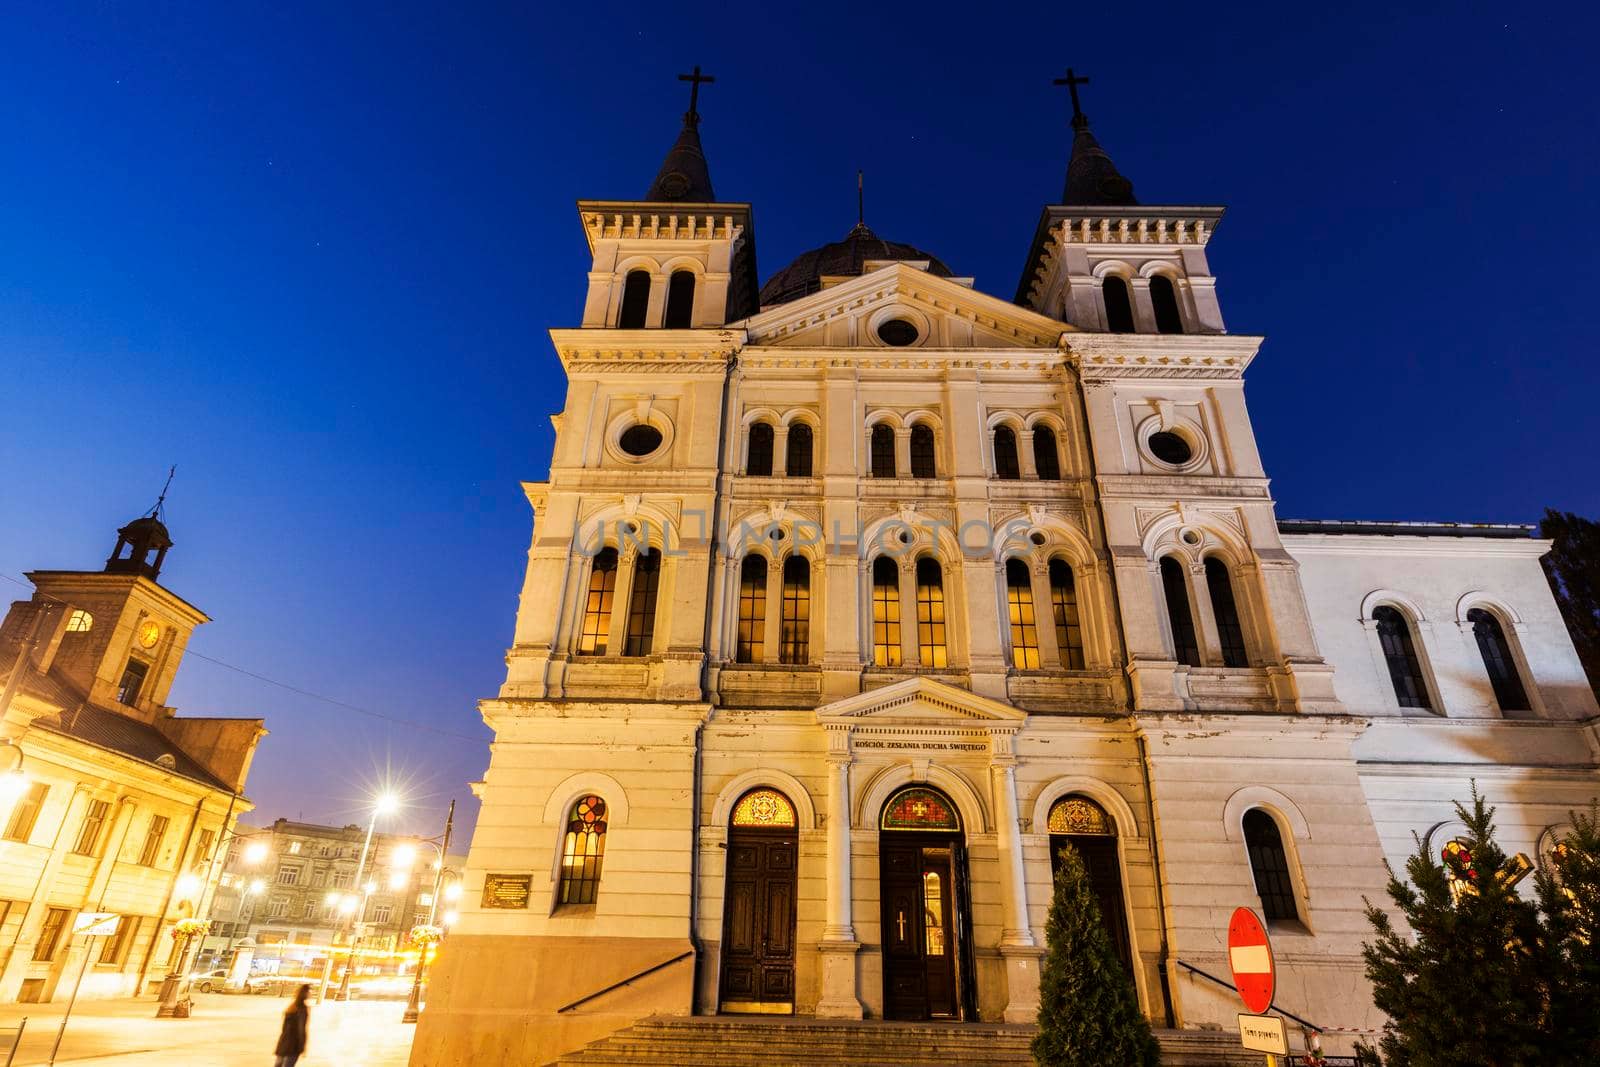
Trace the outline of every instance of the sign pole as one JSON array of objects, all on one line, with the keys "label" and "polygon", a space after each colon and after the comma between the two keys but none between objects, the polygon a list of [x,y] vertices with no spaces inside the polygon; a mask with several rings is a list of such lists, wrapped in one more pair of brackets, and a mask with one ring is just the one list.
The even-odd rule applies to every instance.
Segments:
[{"label": "sign pole", "polygon": [[53,1046],[48,1063],[49,1067],[54,1067],[64,1036],[65,1030],[73,1010],[94,946],[94,934],[85,938],[85,947],[83,960]]}]

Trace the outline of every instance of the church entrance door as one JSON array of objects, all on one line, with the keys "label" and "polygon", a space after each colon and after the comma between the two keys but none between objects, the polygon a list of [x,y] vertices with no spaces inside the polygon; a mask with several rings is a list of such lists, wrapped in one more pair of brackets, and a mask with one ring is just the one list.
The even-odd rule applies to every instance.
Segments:
[{"label": "church entrance door", "polygon": [[1104,926],[1129,978],[1133,982],[1133,958],[1125,911],[1116,827],[1104,809],[1086,796],[1071,795],[1054,802],[1048,816],[1052,874],[1058,869],[1061,845],[1069,844],[1079,853],[1087,872],[1089,885],[1097,900]]},{"label": "church entrance door", "polygon": [[798,841],[794,809],[786,797],[773,789],[754,789],[735,804],[729,827],[719,996],[721,1012],[790,1014],[794,1013],[795,911]]},{"label": "church entrance door", "polygon": [[886,804],[880,825],[880,887],[884,982],[884,1011],[886,1018],[908,1020],[976,1018],[965,853],[955,806],[939,792],[920,786],[899,791]]}]

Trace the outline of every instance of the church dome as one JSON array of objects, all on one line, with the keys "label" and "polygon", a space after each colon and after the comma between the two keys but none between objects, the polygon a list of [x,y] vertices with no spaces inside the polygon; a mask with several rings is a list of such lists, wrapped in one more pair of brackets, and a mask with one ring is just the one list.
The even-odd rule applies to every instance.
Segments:
[{"label": "church dome", "polygon": [[821,290],[823,277],[855,276],[862,274],[867,260],[927,261],[929,273],[944,277],[952,277],[953,273],[940,259],[913,246],[880,238],[863,223],[858,223],[844,239],[803,253],[787,266],[769,278],[760,291],[760,303],[763,307],[784,303]]}]

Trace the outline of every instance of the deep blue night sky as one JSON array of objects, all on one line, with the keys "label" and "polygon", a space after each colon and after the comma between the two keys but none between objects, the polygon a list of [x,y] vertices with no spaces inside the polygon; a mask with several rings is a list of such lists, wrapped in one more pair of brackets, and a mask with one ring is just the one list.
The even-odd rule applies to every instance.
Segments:
[{"label": "deep blue night sky", "polygon": [[190,657],[172,698],[184,713],[264,715],[270,728],[250,783],[260,817],[360,820],[367,790],[387,773],[409,784],[407,821],[423,829],[487,766],[487,736],[473,706],[502,680],[530,523],[519,480],[544,478],[564,381],[544,330],[577,323],[587,263],[574,200],[641,196],[676,132],[685,94],[673,75],[699,62],[719,80],[702,92],[703,134],[720,198],[754,203],[762,279],[803,250],[841,237],[854,221],[855,169],[867,171],[867,219],[880,235],[929,249],[989,293],[1011,297],[1041,206],[1058,198],[1068,143],[1065,93],[1049,84],[1069,63],[1093,78],[1083,98],[1097,134],[1145,203],[1227,204],[1210,256],[1230,330],[1269,337],[1248,378],[1254,420],[1282,516],[1535,521],[1545,505],[1600,515],[1600,480],[1593,472],[1598,124],[1592,74],[1595,9],[1575,4],[1333,9],[1326,5],[961,5],[936,2],[879,12],[866,5],[738,5],[697,15],[682,6],[464,5],[458,13],[401,5],[13,5],[0,26],[0,515],[0,573],[100,566],[120,524],[150,506],[170,462],[180,467],[167,512],[176,543],[163,582],[213,615],[192,651],[339,701],[436,726],[444,735],[388,725]]}]

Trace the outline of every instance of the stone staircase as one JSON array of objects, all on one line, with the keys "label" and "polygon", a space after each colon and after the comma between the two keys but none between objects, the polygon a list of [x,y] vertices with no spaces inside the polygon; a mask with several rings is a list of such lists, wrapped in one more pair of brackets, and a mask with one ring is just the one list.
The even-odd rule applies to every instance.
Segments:
[{"label": "stone staircase", "polygon": [[[562,1067],[829,1067],[935,1067],[945,1065],[1032,1067],[1029,1044],[1037,1030],[1031,1026],[991,1024],[954,1024],[749,1017],[656,1017],[646,1019],[554,1061]],[[1261,1067],[1265,1057],[1241,1051],[1236,1037],[1213,1031],[1158,1030],[1164,1067]]]}]

